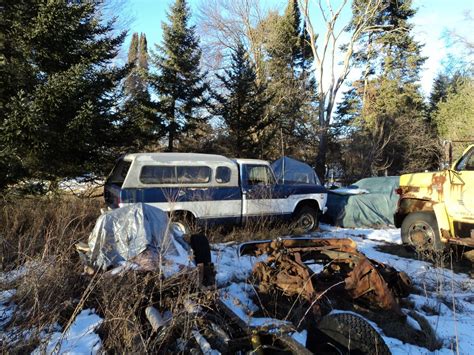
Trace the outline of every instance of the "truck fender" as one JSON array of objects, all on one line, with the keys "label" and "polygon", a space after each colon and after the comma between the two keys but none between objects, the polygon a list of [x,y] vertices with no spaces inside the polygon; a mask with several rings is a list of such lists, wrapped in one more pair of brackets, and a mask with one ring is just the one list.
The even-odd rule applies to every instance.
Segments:
[{"label": "truck fender", "polygon": [[445,204],[441,202],[433,205],[433,209],[435,214],[438,226],[439,232],[439,234],[441,241],[447,243],[448,241],[447,236],[449,236],[450,226],[450,224]]}]

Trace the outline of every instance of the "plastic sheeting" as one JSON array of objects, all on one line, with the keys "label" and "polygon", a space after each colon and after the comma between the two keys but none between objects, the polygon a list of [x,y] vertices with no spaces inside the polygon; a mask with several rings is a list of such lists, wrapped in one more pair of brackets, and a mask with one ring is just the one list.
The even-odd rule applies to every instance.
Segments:
[{"label": "plastic sheeting", "polygon": [[[329,191],[327,204],[328,210],[326,214],[329,218],[336,226],[345,227],[377,227],[395,224],[393,217],[395,211],[398,199],[395,189],[399,187],[399,176],[393,177],[379,177],[367,178],[360,180],[349,187],[344,189],[343,194],[338,194],[338,190]],[[368,193],[354,195],[346,193],[351,189],[361,191],[366,190]]]},{"label": "plastic sheeting", "polygon": [[146,258],[148,265],[155,263],[164,270],[165,275],[179,271],[180,267],[189,263],[189,256],[187,252],[178,240],[179,236],[173,234],[167,214],[158,208],[142,203],[136,203],[107,212],[99,217],[88,241],[89,250],[88,257],[93,266],[104,270],[114,267],[121,266],[128,262],[142,262]]},{"label": "plastic sheeting", "polygon": [[283,157],[270,164],[275,174],[277,179],[280,183],[291,184],[316,184],[320,185],[320,181],[314,170],[307,164],[297,160],[287,157]]}]

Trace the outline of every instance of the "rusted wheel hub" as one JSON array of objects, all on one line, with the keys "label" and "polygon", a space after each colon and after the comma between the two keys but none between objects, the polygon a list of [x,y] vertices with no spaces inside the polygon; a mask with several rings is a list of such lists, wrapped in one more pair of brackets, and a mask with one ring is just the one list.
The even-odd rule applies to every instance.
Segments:
[{"label": "rusted wheel hub", "polygon": [[306,213],[301,215],[297,222],[297,227],[301,229],[301,230],[305,232],[310,231],[314,228],[317,222],[316,221],[314,217],[311,213]]},{"label": "rusted wheel hub", "polygon": [[409,239],[412,245],[418,248],[423,249],[428,249],[432,247],[435,241],[435,232],[431,226],[427,223],[423,221],[418,221],[412,224],[409,228]]}]

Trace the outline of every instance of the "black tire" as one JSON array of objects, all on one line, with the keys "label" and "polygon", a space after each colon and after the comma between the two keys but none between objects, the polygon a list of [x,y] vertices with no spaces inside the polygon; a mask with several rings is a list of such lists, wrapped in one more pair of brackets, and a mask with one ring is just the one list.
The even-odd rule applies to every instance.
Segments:
[{"label": "black tire", "polygon": [[314,344],[306,344],[310,351],[321,353],[354,354],[366,354],[389,355],[391,352],[381,336],[367,321],[360,317],[350,313],[340,313],[336,314],[330,314],[322,318],[318,325],[318,331],[320,338],[316,348]]},{"label": "black tire", "polygon": [[441,242],[438,226],[435,214],[431,212],[415,212],[407,215],[403,221],[401,227],[401,238],[403,243],[412,246],[418,251],[441,251],[445,249],[445,244]]},{"label": "black tire", "polygon": [[204,234],[192,234],[190,241],[191,247],[193,251],[195,264],[203,263],[204,264],[211,264],[211,251],[209,242],[207,238]]},{"label": "black tire", "polygon": [[317,230],[319,226],[319,209],[309,206],[303,206],[298,208],[294,215],[293,224],[293,228],[295,232],[302,233],[308,233]]}]

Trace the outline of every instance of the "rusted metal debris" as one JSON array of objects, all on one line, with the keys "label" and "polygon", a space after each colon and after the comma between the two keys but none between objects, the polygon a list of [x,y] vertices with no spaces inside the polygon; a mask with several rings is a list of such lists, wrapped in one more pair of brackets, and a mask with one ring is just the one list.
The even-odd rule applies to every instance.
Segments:
[{"label": "rusted metal debris", "polygon": [[[403,315],[396,299],[408,296],[411,286],[411,279],[403,272],[398,272],[394,268],[370,259],[357,250],[355,242],[349,239],[280,239],[271,241],[247,243],[240,248],[240,255],[256,255],[268,254],[267,260],[256,264],[252,273],[259,282],[259,291],[265,293],[278,288],[286,296],[294,296],[302,298],[312,305],[312,310],[315,315],[322,315],[317,301],[328,292],[337,297],[347,298],[373,308],[392,311],[399,315]],[[322,272],[316,274],[304,263],[310,260],[326,263]]]}]

